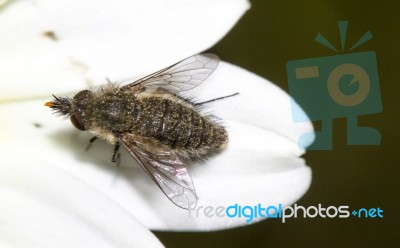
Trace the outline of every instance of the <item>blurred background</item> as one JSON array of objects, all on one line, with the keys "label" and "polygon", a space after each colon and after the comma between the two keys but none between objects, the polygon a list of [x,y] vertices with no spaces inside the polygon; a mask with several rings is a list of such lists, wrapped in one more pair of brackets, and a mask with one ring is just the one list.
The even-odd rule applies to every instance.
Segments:
[{"label": "blurred background", "polygon": [[[345,246],[376,247],[391,247],[400,244],[399,225],[399,199],[400,163],[396,162],[400,140],[399,121],[399,110],[400,84],[398,75],[400,62],[400,1],[347,1],[343,0],[317,1],[306,0],[300,1],[280,1],[252,0],[252,7],[226,37],[210,50],[220,56],[224,60],[240,66],[270,80],[289,93],[286,65],[288,61],[349,53],[348,50],[335,52],[314,41],[316,34],[321,32],[335,47],[340,48],[338,21],[348,20],[346,45],[353,45],[368,29],[373,33],[373,39],[349,52],[375,51],[376,55],[383,109],[381,113],[358,116],[359,125],[372,127],[380,131],[382,139],[380,146],[351,146],[346,143],[346,117],[333,120],[333,149],[324,151],[308,151],[304,157],[314,173],[310,189],[297,204],[304,206],[316,206],[320,203],[324,206],[333,206],[348,205],[351,209],[380,207],[383,211],[384,218],[356,218],[351,216],[347,219],[293,218],[282,224],[280,219],[272,219],[244,227],[217,232],[191,233],[154,232],[166,247],[264,247],[269,246],[304,247],[316,246],[331,247]],[[317,121],[314,126],[318,128],[322,125]]]}]

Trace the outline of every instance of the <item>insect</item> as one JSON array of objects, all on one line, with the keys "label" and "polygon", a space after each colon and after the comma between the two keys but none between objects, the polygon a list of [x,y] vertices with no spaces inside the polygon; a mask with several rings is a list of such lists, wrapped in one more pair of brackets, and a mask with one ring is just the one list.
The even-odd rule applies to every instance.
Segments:
[{"label": "insect", "polygon": [[[73,125],[79,130],[91,132],[96,136],[90,140],[90,144],[98,137],[104,139],[115,146],[111,161],[116,162],[119,156],[119,149],[121,143],[132,156],[172,202],[178,206],[185,209],[196,206],[197,198],[193,182],[185,165],[206,159],[222,151],[228,142],[228,136],[224,127],[220,125],[215,117],[201,114],[202,105],[211,101],[195,103],[178,95],[181,92],[195,88],[208,78],[218,65],[219,59],[215,54],[198,54],[133,82],[122,87],[111,83],[94,91],[83,90],[75,94],[73,98],[53,96],[53,100],[44,104],[62,116],[68,116]],[[221,97],[210,101],[225,98]]]}]

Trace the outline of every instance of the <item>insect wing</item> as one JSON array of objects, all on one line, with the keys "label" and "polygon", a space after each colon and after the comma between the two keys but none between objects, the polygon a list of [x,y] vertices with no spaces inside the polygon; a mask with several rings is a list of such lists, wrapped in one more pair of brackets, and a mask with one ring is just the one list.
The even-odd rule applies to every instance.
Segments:
[{"label": "insect wing", "polygon": [[156,144],[149,139],[150,138],[137,137],[130,133],[124,133],[122,136],[121,141],[131,155],[137,160],[140,165],[173,203],[182,208],[186,209],[195,207],[197,202],[197,198],[193,183],[189,173],[177,155],[166,147],[160,144]]},{"label": "insect wing", "polygon": [[218,55],[206,53],[192,56],[173,65],[163,69],[122,87],[123,90],[131,90],[135,92],[150,91],[156,91],[160,92],[160,89],[169,93],[176,93],[189,90],[195,88],[208,78],[218,65],[219,60]]}]

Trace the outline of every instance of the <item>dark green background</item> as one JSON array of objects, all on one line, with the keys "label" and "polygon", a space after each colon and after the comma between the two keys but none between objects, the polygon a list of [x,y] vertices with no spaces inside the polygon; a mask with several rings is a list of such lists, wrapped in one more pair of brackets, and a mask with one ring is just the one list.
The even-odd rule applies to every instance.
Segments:
[{"label": "dark green background", "polygon": [[380,146],[346,146],[346,119],[336,119],[333,123],[333,151],[309,151],[304,157],[314,173],[310,189],[298,204],[305,206],[321,204],[326,205],[348,205],[353,209],[364,207],[379,207],[384,210],[384,219],[337,219],[307,218],[289,219],[288,223],[283,224],[278,220],[268,220],[244,227],[216,232],[192,233],[154,232],[166,247],[265,247],[269,246],[302,247],[344,247],[390,247],[400,244],[399,203],[399,164],[398,159],[399,149],[399,106],[398,102],[400,87],[399,75],[400,71],[400,2],[396,1],[272,1],[251,1],[252,7],[229,34],[211,50],[225,60],[247,69],[272,81],[287,91],[286,61],[334,55],[334,52],[314,41],[315,35],[320,31],[335,47],[340,47],[338,20],[349,20],[346,44],[354,44],[367,30],[371,30],[374,38],[351,52],[376,51],[383,107],[383,113],[359,117],[360,125],[375,127],[381,132],[382,142]]}]

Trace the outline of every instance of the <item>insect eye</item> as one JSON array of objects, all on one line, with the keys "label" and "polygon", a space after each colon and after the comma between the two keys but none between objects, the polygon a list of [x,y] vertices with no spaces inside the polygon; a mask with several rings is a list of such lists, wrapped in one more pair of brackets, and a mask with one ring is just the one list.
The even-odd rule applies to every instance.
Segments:
[{"label": "insect eye", "polygon": [[79,118],[74,114],[70,116],[70,120],[73,125],[78,129],[82,131],[85,131],[86,129],[83,124],[80,118]]},{"label": "insect eye", "polygon": [[83,90],[75,94],[73,98],[74,114],[71,115],[70,118],[71,123],[78,129],[84,131],[86,130],[84,123],[84,117],[83,110],[86,103],[86,100],[91,91],[87,90]]},{"label": "insect eye", "polygon": [[80,101],[86,98],[87,96],[90,92],[89,90],[83,90],[74,95],[73,99],[76,101]]}]

